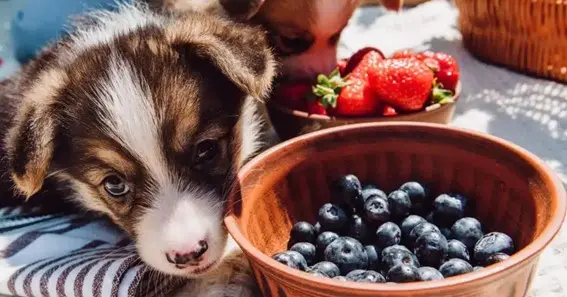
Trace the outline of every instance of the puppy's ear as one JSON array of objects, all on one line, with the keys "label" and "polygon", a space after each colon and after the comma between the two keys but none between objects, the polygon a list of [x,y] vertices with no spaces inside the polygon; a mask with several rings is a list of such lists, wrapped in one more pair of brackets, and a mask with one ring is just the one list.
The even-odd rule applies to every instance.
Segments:
[{"label": "puppy's ear", "polygon": [[64,73],[53,70],[46,70],[37,77],[31,77],[29,86],[26,90],[21,92],[22,100],[12,125],[7,132],[5,140],[5,146],[9,170],[17,191],[28,198],[40,191],[49,171],[54,151],[53,139],[55,134],[56,118],[51,107],[58,90],[63,84],[65,80]]},{"label": "puppy's ear", "polygon": [[245,93],[257,99],[262,100],[268,96],[271,89],[272,82],[276,72],[276,63],[264,32],[257,28],[246,25],[221,20],[210,16],[200,15],[199,19],[193,18],[171,27],[168,32],[170,41],[174,49],[179,52],[181,57],[197,56],[208,61],[218,69],[240,89]]},{"label": "puppy's ear", "polygon": [[17,190],[27,198],[40,191],[50,166],[53,153],[53,144],[52,140],[54,132],[54,120],[46,114],[42,114],[38,108],[33,106],[29,106],[22,110],[16,122],[10,131],[6,140],[6,145],[10,169],[12,178]]},{"label": "puppy's ear", "polygon": [[263,4],[265,0],[219,0],[220,4],[229,16],[230,17],[235,20],[244,21],[250,20],[254,16],[255,16],[260,9]]}]

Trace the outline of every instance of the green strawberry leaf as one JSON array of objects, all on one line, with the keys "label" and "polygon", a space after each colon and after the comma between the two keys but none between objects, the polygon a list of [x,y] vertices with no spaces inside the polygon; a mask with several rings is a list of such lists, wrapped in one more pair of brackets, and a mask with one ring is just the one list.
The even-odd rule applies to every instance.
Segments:
[{"label": "green strawberry leaf", "polygon": [[337,104],[337,100],[342,88],[350,83],[345,78],[341,77],[340,72],[338,68],[335,68],[329,75],[325,75],[321,74],[317,76],[317,84],[312,87],[312,96],[315,96],[319,101],[325,108],[335,108]]},{"label": "green strawberry leaf", "polygon": [[338,95],[336,94],[327,94],[321,98],[320,102],[325,108],[329,108],[330,107],[335,108],[337,104]]}]

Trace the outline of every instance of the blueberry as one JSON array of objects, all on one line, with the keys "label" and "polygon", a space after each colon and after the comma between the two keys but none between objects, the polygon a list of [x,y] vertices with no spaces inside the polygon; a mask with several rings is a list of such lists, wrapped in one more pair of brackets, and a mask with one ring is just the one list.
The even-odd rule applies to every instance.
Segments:
[{"label": "blueberry", "polygon": [[446,278],[471,272],[473,271],[473,267],[467,262],[461,259],[450,259],[450,260],[441,265],[439,270],[443,275]]},{"label": "blueberry", "polygon": [[427,205],[427,198],[426,189],[419,183],[414,181],[410,181],[403,184],[400,188],[400,190],[406,192],[410,199],[413,212],[422,212],[425,208],[426,203]]},{"label": "blueberry", "polygon": [[348,281],[348,279],[344,276],[337,276],[333,278],[334,280],[343,281]]},{"label": "blueberry", "polygon": [[401,228],[402,234],[403,237],[407,237],[409,236],[411,231],[419,224],[427,222],[423,217],[416,215],[410,215],[403,220],[401,224]]},{"label": "blueberry", "polygon": [[476,243],[482,238],[483,234],[481,223],[477,219],[469,217],[465,217],[455,222],[451,228],[451,232],[453,239],[459,240],[466,245],[470,252],[473,250]]},{"label": "blueberry", "polygon": [[330,203],[326,203],[319,209],[318,214],[318,221],[323,229],[329,231],[340,232],[347,223],[348,219],[346,214],[344,210],[338,206]]},{"label": "blueberry", "polygon": [[354,270],[349,273],[346,275],[346,279],[350,281],[366,283],[385,283],[386,281],[384,277],[379,273],[375,271],[369,270],[363,270],[357,269],[359,270]]},{"label": "blueberry", "polygon": [[452,234],[450,228],[439,228],[442,235],[443,235],[448,239],[452,239]]},{"label": "blueberry", "polygon": [[317,271],[306,271],[310,274],[317,277],[324,278],[328,278],[330,277],[325,274]]},{"label": "blueberry", "polygon": [[366,269],[368,265],[368,257],[364,247],[358,240],[348,237],[340,237],[332,242],[325,250],[324,255],[326,261],[332,262],[338,266],[343,276],[354,270],[359,269]]},{"label": "blueberry", "polygon": [[350,174],[340,178],[333,183],[332,188],[332,194],[336,202],[340,204],[345,204],[353,208],[359,208],[363,206],[364,202],[362,195],[362,188],[361,184],[359,180],[355,175]]},{"label": "blueberry", "polygon": [[376,232],[375,243],[377,247],[382,249],[390,246],[399,244],[401,240],[402,234],[401,229],[395,223],[391,222],[386,222],[379,227]]},{"label": "blueberry", "polygon": [[388,271],[387,276],[388,280],[392,282],[401,283],[405,283],[419,281],[420,279],[418,268],[412,265],[400,264],[393,267]]},{"label": "blueberry", "polygon": [[362,190],[371,189],[379,189],[377,185],[372,183],[367,183],[362,186]]},{"label": "blueberry", "polygon": [[503,253],[509,255],[514,254],[514,245],[512,239],[507,235],[503,233],[497,232],[493,232],[485,235],[477,242],[474,248],[474,258],[477,264],[484,266],[486,266],[490,257],[491,256],[498,253]]},{"label": "blueberry", "polygon": [[466,196],[459,194],[457,194],[453,193],[449,195],[461,201],[461,203],[463,206],[466,210],[469,205],[469,200]]},{"label": "blueberry", "polygon": [[448,248],[447,250],[448,258],[453,259],[451,258],[456,258],[464,260],[468,262],[470,262],[470,254],[469,254],[467,246],[463,243],[457,240],[450,240],[448,243]]},{"label": "blueberry", "polygon": [[290,238],[289,242],[288,247],[290,247],[294,244],[300,242],[304,242],[315,243],[316,238],[317,234],[314,226],[307,222],[302,221],[295,224],[292,228],[290,234]]},{"label": "blueberry", "polygon": [[311,243],[305,242],[301,242],[293,245],[289,250],[294,251],[300,253],[305,259],[308,265],[313,265],[316,261],[316,247]]},{"label": "blueberry", "polygon": [[322,231],[323,231],[320,223],[318,221],[314,226],[314,229],[317,237]]},{"label": "blueberry", "polygon": [[473,271],[478,271],[484,269],[484,267],[480,266],[474,266],[473,269]]},{"label": "blueberry", "polygon": [[502,262],[510,258],[510,256],[504,253],[498,253],[491,255],[487,260],[486,265],[492,265],[497,263]]},{"label": "blueberry", "polygon": [[411,201],[408,194],[403,191],[398,190],[391,192],[388,196],[388,201],[390,208],[391,215],[398,218],[403,218],[409,215],[412,206]]},{"label": "blueberry", "polygon": [[436,198],[433,204],[434,208],[433,214],[433,218],[436,224],[444,226],[452,226],[456,221],[464,216],[465,209],[462,201],[454,197],[450,196],[446,194],[442,194]]},{"label": "blueberry", "polygon": [[400,245],[395,245],[386,248],[382,251],[381,256],[381,267],[383,272],[387,272],[393,267],[400,264],[405,264],[414,266],[419,268],[420,264],[419,261],[415,255],[408,249],[404,246]]},{"label": "blueberry", "polygon": [[439,233],[434,231],[429,232],[425,233],[416,240],[414,251],[415,254],[422,265],[438,267],[446,259],[447,255],[448,244],[446,239],[443,235]]},{"label": "blueberry", "polygon": [[418,268],[418,272],[420,276],[420,280],[423,281],[432,281],[444,279],[443,275],[436,269],[432,267],[429,267],[426,266]]},{"label": "blueberry", "polygon": [[408,246],[412,247],[414,246],[417,239],[424,234],[432,231],[436,232],[441,233],[438,227],[435,225],[431,223],[427,222],[417,225],[415,228],[414,227],[410,233],[408,240],[407,239]]},{"label": "blueberry", "polygon": [[327,231],[325,231],[318,236],[316,241],[316,245],[317,255],[320,257],[322,257],[327,246],[335,240],[339,238],[339,235],[333,232]]},{"label": "blueberry", "polygon": [[391,214],[389,209],[389,205],[387,200],[377,197],[372,197],[365,203],[364,210],[364,217],[366,221],[375,226],[378,226],[390,220]]},{"label": "blueberry", "polygon": [[365,242],[367,240],[368,236],[368,229],[367,225],[363,219],[358,215],[355,214],[350,218],[348,228],[347,236],[354,238],[361,242]]},{"label": "blueberry", "polygon": [[366,245],[365,248],[368,258],[368,269],[373,270],[378,270],[380,266],[380,257],[381,251],[376,249],[376,247],[372,245]]},{"label": "blueberry", "polygon": [[294,251],[285,251],[287,252],[278,253],[273,256],[273,259],[289,267],[303,271],[306,271],[307,267],[307,263],[303,256],[299,253]]},{"label": "blueberry", "polygon": [[381,190],[377,188],[370,188],[366,189],[363,189],[362,191],[362,195],[363,199],[365,202],[369,200],[368,199],[375,197],[377,197],[387,200],[387,195]]},{"label": "blueberry", "polygon": [[317,263],[309,268],[308,270],[313,272],[317,272],[325,275],[328,277],[332,278],[340,275],[340,271],[338,267],[334,263],[326,261],[322,261],[322,262]]}]

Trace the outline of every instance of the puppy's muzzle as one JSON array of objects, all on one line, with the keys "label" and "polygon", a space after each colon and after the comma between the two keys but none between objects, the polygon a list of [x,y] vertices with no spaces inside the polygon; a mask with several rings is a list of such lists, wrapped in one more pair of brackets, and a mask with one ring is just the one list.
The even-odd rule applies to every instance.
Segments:
[{"label": "puppy's muzzle", "polygon": [[208,244],[206,240],[201,240],[195,248],[189,251],[170,251],[165,253],[166,258],[169,263],[174,264],[176,268],[181,269],[185,268],[189,266],[198,266],[203,259],[204,254],[208,251]]}]

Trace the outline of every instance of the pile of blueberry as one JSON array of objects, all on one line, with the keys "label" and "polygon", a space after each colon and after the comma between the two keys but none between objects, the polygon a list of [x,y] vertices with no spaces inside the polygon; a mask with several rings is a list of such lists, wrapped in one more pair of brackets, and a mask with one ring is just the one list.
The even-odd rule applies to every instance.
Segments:
[{"label": "pile of blueberry", "polygon": [[292,228],[287,251],[275,254],[274,259],[288,266],[317,276],[347,281],[378,283],[402,283],[420,281],[431,281],[471,272],[492,264],[506,260],[514,253],[514,242],[508,235],[499,232],[483,233],[483,227],[478,220],[470,216],[473,203],[464,196],[457,194],[442,194],[431,200],[422,184],[413,181],[405,183],[397,190],[387,195],[375,185],[369,184],[363,186],[355,175],[347,175],[332,183],[332,203],[326,203],[318,211],[318,222],[314,225],[307,222],[298,222]]}]

